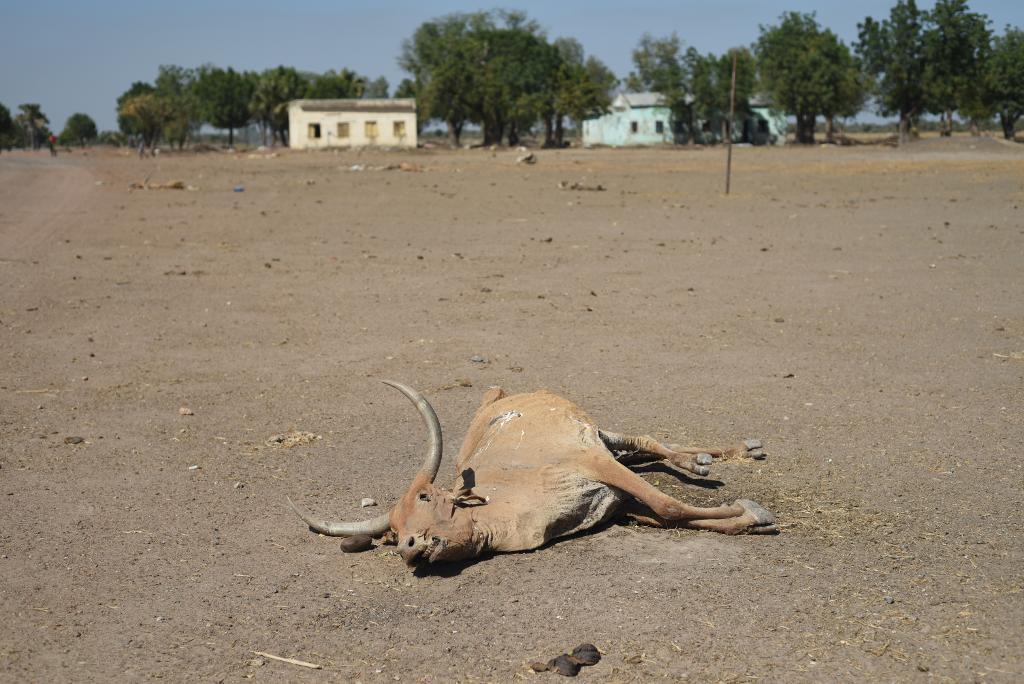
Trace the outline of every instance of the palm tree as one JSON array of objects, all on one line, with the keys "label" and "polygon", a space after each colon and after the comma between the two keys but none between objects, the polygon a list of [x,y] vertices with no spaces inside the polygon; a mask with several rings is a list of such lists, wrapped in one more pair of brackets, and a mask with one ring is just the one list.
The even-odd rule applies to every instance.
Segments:
[{"label": "palm tree", "polygon": [[37,150],[41,145],[41,129],[48,124],[49,120],[41,110],[40,104],[34,103],[26,103],[19,105],[20,114],[16,118],[17,123],[27,129],[31,145],[33,150]]},{"label": "palm tree", "polygon": [[293,68],[280,66],[266,71],[260,76],[250,104],[250,110],[264,129],[269,128],[273,138],[279,138],[281,143],[287,146],[288,116],[288,102],[302,97],[308,85],[305,79]]}]

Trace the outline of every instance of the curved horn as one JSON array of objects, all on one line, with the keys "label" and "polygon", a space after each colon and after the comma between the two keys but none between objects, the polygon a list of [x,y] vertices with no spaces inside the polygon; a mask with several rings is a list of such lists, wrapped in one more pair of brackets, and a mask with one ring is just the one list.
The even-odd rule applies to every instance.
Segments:
[{"label": "curved horn", "polygon": [[[416,405],[428,431],[428,446],[425,459],[417,478],[427,477],[431,483],[439,470],[442,453],[442,437],[440,424],[436,414],[427,399],[415,390],[401,383],[385,380],[381,382],[398,390]],[[334,522],[316,518],[312,513],[296,504],[288,497],[288,504],[308,526],[319,533],[331,536],[351,536],[359,534],[365,534],[378,537],[390,528],[390,512],[384,513],[372,519],[359,522]]]}]

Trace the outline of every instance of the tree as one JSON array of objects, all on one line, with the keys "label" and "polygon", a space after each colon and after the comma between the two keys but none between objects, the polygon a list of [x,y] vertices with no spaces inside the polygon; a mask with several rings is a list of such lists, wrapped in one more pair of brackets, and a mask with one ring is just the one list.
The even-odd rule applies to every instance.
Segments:
[{"label": "tree", "polygon": [[130,144],[134,144],[136,138],[142,135],[139,129],[139,121],[131,115],[124,113],[127,111],[124,106],[128,100],[138,95],[146,94],[154,92],[155,88],[150,84],[140,81],[132,83],[129,89],[117,98],[116,104],[118,127],[121,133],[126,137]]},{"label": "tree", "polygon": [[228,146],[233,146],[235,129],[243,127],[250,122],[251,115],[249,107],[257,79],[254,75],[237,72],[231,68],[223,69],[217,67],[206,66],[199,68],[195,86],[195,91],[204,120],[217,128],[229,130]]},{"label": "tree", "polygon": [[15,125],[8,108],[0,103],[0,152],[5,148],[9,148],[13,145],[16,129]]},{"label": "tree", "polygon": [[146,92],[128,97],[120,101],[119,116],[130,122],[132,129],[132,136],[140,138],[143,145],[152,148],[159,140],[165,125],[171,115],[167,101],[154,92]]},{"label": "tree", "polygon": [[719,123],[723,140],[729,135],[728,122],[730,107],[733,55],[736,55],[736,88],[735,107],[740,116],[745,117],[751,112],[750,100],[755,93],[757,64],[753,53],[745,48],[737,48],[719,56],[709,54],[702,56],[692,47],[685,56],[691,76],[690,88],[692,93],[691,111],[695,121],[691,124],[690,142],[695,142],[696,122],[702,122],[705,133],[710,133],[715,122]]},{"label": "tree", "polygon": [[272,138],[280,141],[282,145],[288,146],[288,105],[291,100],[302,98],[309,85],[308,81],[293,68],[280,66],[264,71],[260,76],[252,97],[250,108],[254,118],[264,127],[270,129]]},{"label": "tree", "polygon": [[388,98],[389,94],[389,84],[386,78],[382,76],[377,79],[368,82],[362,95],[363,98]]},{"label": "tree", "polygon": [[911,125],[926,108],[924,26],[926,16],[917,8],[915,0],[898,0],[890,12],[889,18],[880,22],[868,17],[858,25],[859,40],[855,47],[866,73],[877,79],[874,92],[880,115],[899,114],[899,139],[901,144],[906,142]]},{"label": "tree", "polygon": [[64,128],[59,137],[60,142],[65,145],[76,143],[81,147],[85,147],[86,143],[95,140],[97,136],[97,128],[93,119],[86,114],[82,113],[74,113],[67,120]]},{"label": "tree", "polygon": [[677,34],[673,33],[669,37],[659,39],[644,33],[632,55],[635,70],[626,78],[626,86],[631,92],[650,91],[659,93],[664,96],[676,122],[685,122],[692,135],[695,125],[694,111],[691,105],[692,100],[690,63],[681,52],[682,44]]},{"label": "tree", "polygon": [[400,67],[412,75],[417,95],[417,108],[424,119],[437,118],[446,123],[450,145],[458,148],[463,127],[472,115],[471,103],[476,88],[477,66],[480,60],[479,46],[472,38],[473,27],[489,21],[485,14],[453,14],[422,23],[410,38],[403,41],[401,54],[398,61]]},{"label": "tree", "polygon": [[38,150],[42,143],[42,140],[47,137],[46,127],[49,122],[47,116],[43,113],[39,104],[35,103],[24,103],[19,106],[20,113],[15,120],[18,125],[22,127],[25,132],[26,137],[33,150]]},{"label": "tree", "polygon": [[362,98],[367,86],[367,79],[348,69],[343,69],[338,72],[330,70],[321,75],[312,75],[308,76],[309,84],[304,97],[311,99],[357,99]]},{"label": "tree", "polygon": [[986,90],[985,99],[993,111],[998,115],[1005,139],[1011,140],[1015,139],[1015,128],[1017,120],[1024,115],[1024,30],[1007,26],[1003,35],[995,38],[993,48],[986,75]]},{"label": "tree", "polygon": [[607,111],[611,103],[611,91],[619,81],[614,75],[598,58],[591,56],[583,60],[583,51],[578,42],[572,39],[560,39],[554,42],[562,59],[556,74],[555,100],[553,110],[555,119],[552,144],[560,148],[564,143],[563,119],[567,117],[574,122],[577,131],[581,130],[583,120],[589,117],[602,115]]},{"label": "tree", "polygon": [[863,109],[867,99],[868,91],[867,81],[859,61],[846,45],[833,36],[822,41],[821,48],[826,61],[832,67],[824,96],[821,102],[821,113],[826,121],[826,142],[831,143],[835,142],[835,117],[845,118],[854,116]]},{"label": "tree", "polygon": [[164,139],[182,149],[186,143],[199,128],[202,122],[199,100],[196,94],[196,82],[197,76],[195,70],[172,65],[161,65],[158,70],[158,75],[155,81],[155,94],[163,100],[167,113],[161,132]]},{"label": "tree", "polygon": [[927,16],[929,24],[923,35],[923,44],[925,67],[924,74],[930,111],[939,114],[942,122],[941,135],[948,136],[952,134],[953,112],[958,110],[963,114],[977,106],[981,99],[981,86],[990,48],[991,36],[986,15],[970,12],[966,0],[938,0],[933,9]]},{"label": "tree", "polygon": [[782,15],[779,26],[762,27],[756,48],[761,83],[777,105],[796,116],[797,126],[797,143],[813,144],[817,116],[822,113],[829,119],[855,108],[855,89],[851,87],[858,70],[847,47],[829,30],[822,30],[813,14],[792,12]]}]

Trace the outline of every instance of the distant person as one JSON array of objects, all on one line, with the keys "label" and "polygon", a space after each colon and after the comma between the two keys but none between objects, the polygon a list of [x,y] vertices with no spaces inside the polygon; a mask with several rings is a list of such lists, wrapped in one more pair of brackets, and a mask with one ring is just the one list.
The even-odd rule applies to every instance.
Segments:
[{"label": "distant person", "polygon": [[47,139],[48,144],[50,153],[52,157],[57,157],[57,150],[55,146],[57,139],[55,135],[51,133]]},{"label": "distant person", "polygon": [[140,159],[143,159],[145,155],[145,140],[140,140],[138,148],[138,155]]}]

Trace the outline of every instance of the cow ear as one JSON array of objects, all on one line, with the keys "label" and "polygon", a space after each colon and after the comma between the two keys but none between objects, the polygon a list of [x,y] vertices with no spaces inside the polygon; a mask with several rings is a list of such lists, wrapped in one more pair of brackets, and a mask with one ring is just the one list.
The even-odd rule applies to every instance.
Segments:
[{"label": "cow ear", "polygon": [[458,491],[454,498],[455,506],[464,507],[488,504],[488,498],[474,493],[471,489],[465,488]]}]

